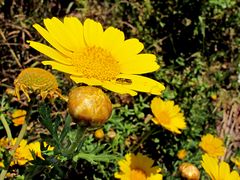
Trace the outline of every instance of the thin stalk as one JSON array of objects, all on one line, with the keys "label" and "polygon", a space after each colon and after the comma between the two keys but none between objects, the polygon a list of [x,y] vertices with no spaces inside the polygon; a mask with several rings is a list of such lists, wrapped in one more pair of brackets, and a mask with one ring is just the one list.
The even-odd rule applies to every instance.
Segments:
[{"label": "thin stalk", "polygon": [[8,124],[3,114],[1,114],[1,121],[7,134],[7,138],[10,140],[12,140],[12,134]]}]

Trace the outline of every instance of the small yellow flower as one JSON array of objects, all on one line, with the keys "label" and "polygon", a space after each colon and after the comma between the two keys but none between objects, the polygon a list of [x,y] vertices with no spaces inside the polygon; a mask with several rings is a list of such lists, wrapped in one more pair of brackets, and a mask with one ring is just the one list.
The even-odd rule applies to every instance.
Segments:
[{"label": "small yellow flower", "polygon": [[152,54],[140,54],[144,47],[142,43],[137,39],[134,38],[125,40],[124,33],[121,31],[113,27],[109,27],[104,31],[102,26],[100,23],[90,19],[86,19],[83,24],[75,17],[65,17],[63,22],[55,17],[44,19],[45,29],[36,23],[32,26],[50,43],[52,47],[33,41],[28,41],[32,47],[52,59],[41,62],[45,65],[51,65],[53,69],[70,74],[70,78],[77,83],[84,83],[88,85],[92,85],[101,86],[109,90],[122,94],[127,93],[133,96],[137,94],[137,91],[160,95],[165,88],[162,84],[149,78],[141,76],[141,74],[153,72],[159,69],[159,66],[156,61],[156,56]]},{"label": "small yellow flower", "polygon": [[151,109],[155,117],[152,120],[155,124],[160,125],[172,132],[180,134],[181,133],[179,129],[185,129],[186,127],[185,119],[183,113],[180,112],[181,109],[180,108],[178,105],[174,105],[174,102],[172,101],[164,101],[159,98],[156,97],[152,100],[151,105]]},{"label": "small yellow flower", "polygon": [[152,167],[154,162],[151,158],[149,158],[146,156],[139,153],[136,155],[135,155],[131,153],[125,155],[125,159],[119,161],[118,163],[120,167],[120,171],[122,172],[117,172],[114,174],[115,178],[123,180],[160,180],[162,179],[162,175],[158,173],[162,170],[157,166]]},{"label": "small yellow flower", "polygon": [[212,157],[207,154],[205,154],[202,156],[202,160],[201,162],[202,166],[206,172],[211,178],[213,180],[240,180],[240,179],[239,175],[237,171],[234,171],[230,172],[230,168],[229,164],[223,161],[219,163],[217,158],[216,157]]},{"label": "small yellow flower", "polygon": [[49,72],[43,69],[39,68],[26,68],[20,73],[14,82],[16,95],[17,95],[18,99],[20,99],[20,95],[19,93],[21,90],[25,94],[28,99],[29,102],[30,100],[29,94],[34,92],[38,94],[44,99],[48,96],[47,95],[53,96],[55,94],[61,96],[60,92],[59,91],[57,81],[55,77]]},{"label": "small yellow flower", "polygon": [[104,132],[102,128],[98,129],[97,129],[94,134],[94,135],[97,139],[101,139],[104,138]]},{"label": "small yellow flower", "polygon": [[11,115],[13,119],[12,120],[13,124],[14,122],[14,126],[16,126],[23,125],[25,121],[25,119],[27,112],[25,110],[17,109],[19,110],[15,110],[12,114],[13,115]]},{"label": "small yellow flower", "polygon": [[205,152],[211,156],[215,157],[222,156],[224,155],[225,147],[222,145],[224,145],[222,139],[221,139],[210,134],[206,134],[208,135],[204,135],[201,139],[201,143],[200,141],[199,145]]},{"label": "small yellow flower", "polygon": [[178,151],[177,156],[178,158],[182,160],[186,157],[187,153],[188,152],[184,149],[182,149]]}]

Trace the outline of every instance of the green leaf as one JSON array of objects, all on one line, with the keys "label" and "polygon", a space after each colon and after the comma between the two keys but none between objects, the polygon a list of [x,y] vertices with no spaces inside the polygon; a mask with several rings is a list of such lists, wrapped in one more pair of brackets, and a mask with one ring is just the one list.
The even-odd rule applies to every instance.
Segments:
[{"label": "green leaf", "polygon": [[39,108],[38,109],[39,113],[41,118],[40,117],[40,122],[46,127],[52,136],[54,141],[55,141],[56,145],[58,145],[59,148],[60,146],[60,142],[58,136],[57,130],[61,121],[62,120],[58,117],[54,123],[53,122],[53,121],[50,116],[50,108],[43,104],[40,104]]},{"label": "green leaf", "polygon": [[44,104],[40,104],[40,107],[38,109],[40,116],[40,121],[44,127],[45,126],[48,129],[51,134],[54,134],[54,130],[52,120],[50,116],[50,109]]},{"label": "green leaf", "polygon": [[69,114],[65,119],[65,124],[61,133],[60,138],[60,142],[62,142],[66,136],[68,132],[69,132],[71,128],[70,129],[71,118]]},{"label": "green leaf", "polygon": [[91,163],[92,164],[97,164],[97,162],[108,162],[117,160],[119,158],[115,155],[103,154],[95,155],[97,154],[82,153],[83,152],[79,153],[73,157],[73,161],[77,162],[80,159],[84,159]]}]

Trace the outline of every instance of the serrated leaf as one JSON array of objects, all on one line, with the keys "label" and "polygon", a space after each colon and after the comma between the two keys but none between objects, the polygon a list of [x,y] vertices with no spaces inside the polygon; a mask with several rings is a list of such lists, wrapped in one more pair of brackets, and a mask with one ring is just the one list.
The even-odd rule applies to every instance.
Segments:
[{"label": "serrated leaf", "polygon": [[60,137],[60,142],[62,142],[66,136],[68,132],[69,132],[71,128],[70,129],[71,118],[69,114],[65,119],[65,123],[62,131]]}]

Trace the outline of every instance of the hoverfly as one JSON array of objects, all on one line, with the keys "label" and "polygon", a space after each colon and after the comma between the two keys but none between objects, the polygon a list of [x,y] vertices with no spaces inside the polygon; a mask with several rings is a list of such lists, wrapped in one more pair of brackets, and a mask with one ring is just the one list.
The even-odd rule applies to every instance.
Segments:
[{"label": "hoverfly", "polygon": [[132,80],[123,78],[117,78],[116,81],[116,83],[124,85],[128,85],[132,84]]}]

